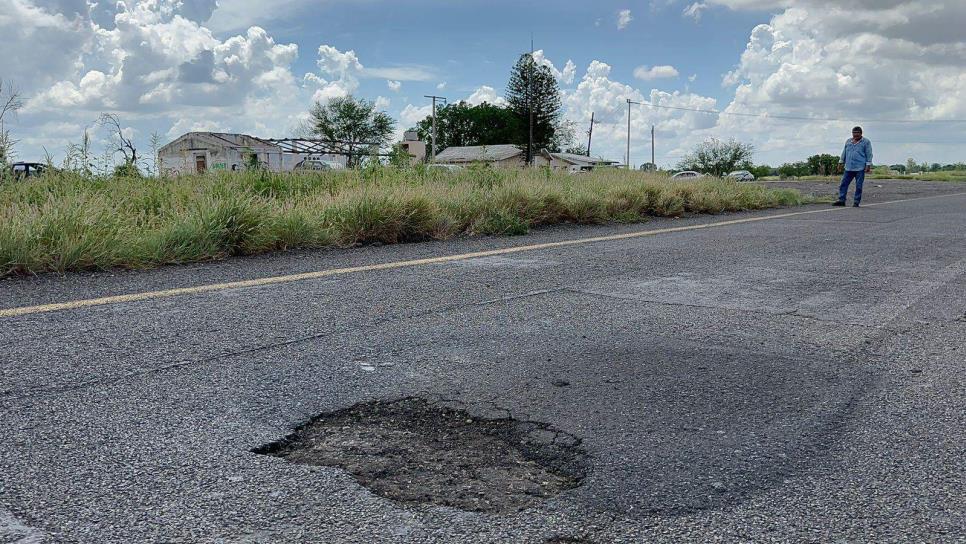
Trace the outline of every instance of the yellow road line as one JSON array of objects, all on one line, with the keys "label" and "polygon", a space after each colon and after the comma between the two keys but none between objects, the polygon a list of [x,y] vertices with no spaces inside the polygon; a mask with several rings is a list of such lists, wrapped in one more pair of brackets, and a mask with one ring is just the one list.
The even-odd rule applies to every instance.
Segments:
[{"label": "yellow road line", "polygon": [[[620,234],[574,239],[445,256],[367,265],[256,279],[136,293],[31,306],[0,309],[0,319],[32,314],[45,313],[89,307],[141,301],[242,288],[281,284],[365,272],[406,268],[459,261],[477,258],[595,243],[622,240],[680,232],[712,228],[830,212],[842,211],[832,207],[826,208],[753,217],[701,224],[657,229]],[[966,195],[965,192],[874,203],[866,206],[876,206],[920,200]]]}]

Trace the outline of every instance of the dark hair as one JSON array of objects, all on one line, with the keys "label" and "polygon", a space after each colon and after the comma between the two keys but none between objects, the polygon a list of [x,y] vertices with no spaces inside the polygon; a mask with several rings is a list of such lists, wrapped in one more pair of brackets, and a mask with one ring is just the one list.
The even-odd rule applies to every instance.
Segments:
[{"label": "dark hair", "polygon": [[857,131],[861,133],[863,132],[862,127],[858,126],[857,126],[852,129],[853,132]]}]

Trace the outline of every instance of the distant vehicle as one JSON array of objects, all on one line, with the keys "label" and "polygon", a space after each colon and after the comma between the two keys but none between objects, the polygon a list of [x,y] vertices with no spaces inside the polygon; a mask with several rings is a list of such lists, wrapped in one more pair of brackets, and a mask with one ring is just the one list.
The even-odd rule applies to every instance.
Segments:
[{"label": "distant vehicle", "polygon": [[320,171],[343,170],[346,168],[342,164],[330,161],[315,159],[306,159],[295,165],[295,170],[300,171]]},{"label": "distant vehicle", "polygon": [[695,179],[700,178],[705,176],[699,172],[691,171],[683,171],[675,174],[670,178],[673,180],[680,180]]},{"label": "distant vehicle", "polygon": [[10,170],[14,177],[23,178],[43,175],[47,168],[45,164],[29,162],[17,162],[10,165]]},{"label": "distant vehicle", "polygon": [[576,174],[589,173],[593,171],[595,167],[592,165],[572,165],[568,167],[567,172],[572,175]]},{"label": "distant vehicle", "polygon": [[741,170],[729,173],[726,177],[734,179],[737,181],[753,181],[756,179],[753,174],[746,170]]},{"label": "distant vehicle", "polygon": [[459,165],[447,164],[435,163],[431,163],[426,166],[429,171],[441,171],[456,172],[464,169]]}]

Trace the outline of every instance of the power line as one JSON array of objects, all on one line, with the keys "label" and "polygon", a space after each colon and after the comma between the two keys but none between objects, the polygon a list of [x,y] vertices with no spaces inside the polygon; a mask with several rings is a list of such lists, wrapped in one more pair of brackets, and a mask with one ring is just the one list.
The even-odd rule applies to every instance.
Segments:
[{"label": "power line", "polygon": [[851,123],[855,122],[868,123],[900,123],[917,124],[940,123],[966,123],[966,119],[935,119],[931,120],[889,119],[854,119],[828,118],[797,116],[781,115],[775,115],[764,113],[724,112],[725,111],[663,105],[646,102],[634,102],[641,105],[657,108],[682,111],[722,115],[789,120],[814,121],[821,122],[846,122]]}]

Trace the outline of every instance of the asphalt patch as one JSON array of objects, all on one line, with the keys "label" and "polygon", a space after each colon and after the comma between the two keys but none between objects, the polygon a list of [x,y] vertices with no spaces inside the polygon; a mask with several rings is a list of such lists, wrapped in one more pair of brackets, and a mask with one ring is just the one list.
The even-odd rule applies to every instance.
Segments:
[{"label": "asphalt patch", "polygon": [[562,492],[579,487],[587,471],[587,457],[577,438],[543,423],[511,419],[486,419],[475,417],[465,411],[435,404],[416,397],[387,402],[376,401],[317,416],[281,440],[256,449],[254,453],[279,457],[294,463],[341,468],[354,476],[359,483],[377,495],[408,505],[428,504],[452,507],[468,511],[495,513],[513,512],[531,507]]}]

